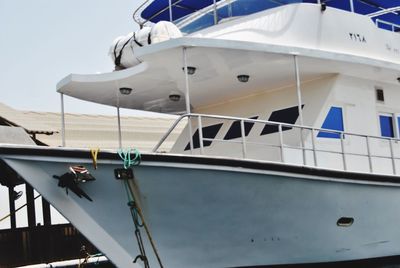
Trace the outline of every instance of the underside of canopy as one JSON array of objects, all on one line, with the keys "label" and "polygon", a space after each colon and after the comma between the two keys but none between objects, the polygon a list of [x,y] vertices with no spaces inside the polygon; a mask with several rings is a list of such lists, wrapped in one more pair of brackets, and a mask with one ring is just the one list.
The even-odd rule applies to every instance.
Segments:
[{"label": "underside of canopy", "polygon": [[[131,68],[115,72],[91,75],[80,75],[72,74],[63,79],[57,86],[58,92],[80,99],[112,106],[126,108],[168,113],[178,113],[185,110],[185,76],[183,70],[183,47],[187,47],[187,59],[188,65],[196,68],[195,74],[189,76],[190,100],[192,107],[197,108],[223,102],[231,99],[245,96],[263,91],[273,90],[284,86],[293,85],[295,81],[292,51],[297,51],[299,55],[300,71],[302,81],[316,79],[322,76],[343,73],[349,75],[382,81],[396,81],[399,65],[352,56],[333,53],[270,45],[252,44],[248,42],[219,40],[200,38],[181,38],[141,48],[136,51],[142,62],[141,64]],[[132,92],[128,95],[122,95],[119,89],[124,87],[132,88]],[[239,82],[237,75],[250,75],[247,83]],[[169,98],[171,94],[180,95],[179,100]]]}]

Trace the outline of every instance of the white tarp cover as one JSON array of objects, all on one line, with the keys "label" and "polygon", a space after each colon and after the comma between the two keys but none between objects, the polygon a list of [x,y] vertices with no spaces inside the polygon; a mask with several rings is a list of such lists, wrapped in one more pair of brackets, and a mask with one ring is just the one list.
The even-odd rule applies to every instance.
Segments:
[{"label": "white tarp cover", "polygon": [[161,21],[151,27],[144,27],[141,29],[131,33],[125,36],[121,36],[115,39],[111,45],[109,53],[113,61],[117,67],[122,68],[128,68],[136,65],[140,63],[139,59],[134,55],[134,48],[162,42],[173,38],[177,38],[182,37],[182,33],[173,23],[165,21]]}]

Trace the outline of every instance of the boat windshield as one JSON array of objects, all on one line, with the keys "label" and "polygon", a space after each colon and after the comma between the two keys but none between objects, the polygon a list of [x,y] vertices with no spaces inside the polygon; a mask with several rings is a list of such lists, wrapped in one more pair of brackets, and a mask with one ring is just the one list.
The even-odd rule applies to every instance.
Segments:
[{"label": "boat windshield", "polygon": [[189,34],[211,26],[219,22],[233,18],[247,15],[283,5],[295,3],[301,3],[305,1],[301,0],[262,0],[264,1],[256,0],[224,0],[226,1],[221,1],[216,4],[216,8],[215,12],[213,4],[193,14],[191,14],[176,21],[175,22],[180,28],[182,32]]},{"label": "boat windshield", "polygon": [[[400,32],[400,0],[324,0],[326,1],[318,0],[215,0],[215,7],[212,1],[208,1],[208,6],[189,13],[188,15],[178,17],[175,22],[180,28],[182,32],[189,34],[206,28],[218,23],[237,17],[248,15],[261,11],[284,5],[296,3],[324,3],[330,7],[349,11],[368,16],[374,21],[379,28],[396,32]],[[180,11],[181,6],[175,5],[174,14]],[[175,0],[178,1],[186,1],[184,0]]]}]

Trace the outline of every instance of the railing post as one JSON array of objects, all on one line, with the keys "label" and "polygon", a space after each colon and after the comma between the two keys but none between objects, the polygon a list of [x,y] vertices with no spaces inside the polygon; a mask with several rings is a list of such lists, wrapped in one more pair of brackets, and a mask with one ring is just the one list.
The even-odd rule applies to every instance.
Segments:
[{"label": "railing post", "polygon": [[312,145],[313,156],[315,168],[316,167],[318,166],[317,160],[316,149],[315,142],[314,129],[311,129]]},{"label": "railing post", "polygon": [[243,118],[240,122],[241,128],[242,144],[242,153],[244,160],[247,156],[247,150],[245,134],[245,128],[244,121]]},{"label": "railing post", "polygon": [[61,98],[61,129],[62,143],[62,147],[64,147],[66,146],[65,131],[65,119],[64,102],[64,94],[62,93],[60,94]]},{"label": "railing post", "polygon": [[278,125],[279,135],[280,144],[281,156],[281,162],[284,163],[285,163],[284,150],[284,142],[283,137],[282,124],[280,124]]},{"label": "railing post", "polygon": [[300,131],[301,147],[302,151],[303,165],[306,165],[307,161],[306,160],[306,151],[303,132],[303,126],[302,128],[301,126]]},{"label": "railing post", "polygon": [[199,136],[199,140],[200,152],[202,156],[204,153],[203,139],[202,122],[201,115],[198,115],[198,128]]},{"label": "railing post", "polygon": [[351,12],[355,13],[353,12],[355,12],[354,5],[354,1],[353,0],[349,0],[350,2],[350,8]]},{"label": "railing post", "polygon": [[175,128],[181,121],[184,118],[188,116],[189,115],[182,115],[174,122],[168,130],[158,142],[154,147],[152,150],[152,152],[157,152],[157,151],[161,146],[164,142],[169,136]]},{"label": "railing post", "polygon": [[218,20],[217,9],[216,0],[213,0],[213,6],[214,12],[213,10],[214,21],[214,25],[218,24]]},{"label": "railing post", "polygon": [[370,148],[370,141],[369,136],[365,136],[366,138],[366,144],[368,159],[369,163],[369,167],[370,173],[373,173],[372,160]]},{"label": "railing post", "polygon": [[344,142],[344,134],[342,131],[340,134],[341,150],[342,156],[343,166],[343,170],[346,171],[347,171],[346,157],[345,153]]},{"label": "railing post", "polygon": [[390,150],[392,163],[393,174],[396,175],[397,175],[396,165],[394,156],[393,143],[392,144],[393,140],[391,138],[389,141],[390,146]]},{"label": "railing post", "polygon": [[173,20],[172,9],[172,0],[169,0],[169,14],[170,22],[174,21]]}]

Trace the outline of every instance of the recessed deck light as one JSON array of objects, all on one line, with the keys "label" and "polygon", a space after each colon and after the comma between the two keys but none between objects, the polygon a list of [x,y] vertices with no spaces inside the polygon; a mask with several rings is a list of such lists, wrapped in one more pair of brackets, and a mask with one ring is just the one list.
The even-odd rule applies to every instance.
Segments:
[{"label": "recessed deck light", "polygon": [[180,100],[181,96],[178,92],[171,92],[169,96],[169,100],[170,100],[174,102],[178,102]]},{"label": "recessed deck light", "polygon": [[132,88],[125,87],[121,87],[119,90],[122,95],[128,95],[132,92]]},{"label": "recessed deck light", "polygon": [[237,78],[239,81],[244,83],[248,82],[250,76],[248,75],[241,74],[243,75],[238,75]]},{"label": "recessed deck light", "polygon": [[[193,75],[196,71],[196,67],[190,66],[188,66],[187,69],[187,74],[189,75]],[[183,66],[182,70],[186,69],[184,67]]]}]

